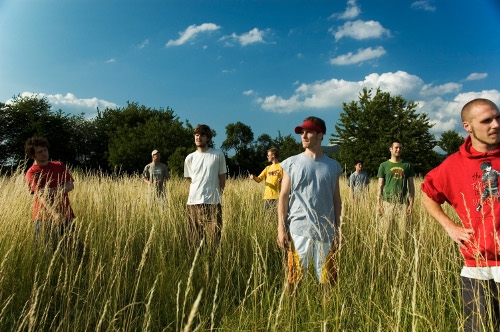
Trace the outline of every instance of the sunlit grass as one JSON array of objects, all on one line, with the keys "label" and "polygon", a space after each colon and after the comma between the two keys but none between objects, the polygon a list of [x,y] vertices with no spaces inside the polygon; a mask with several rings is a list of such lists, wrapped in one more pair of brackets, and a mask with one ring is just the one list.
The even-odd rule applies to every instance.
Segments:
[{"label": "sunlit grass", "polygon": [[247,179],[228,179],[223,200],[224,228],[219,251],[205,247],[190,249],[186,224],[186,203],[189,183],[184,179],[173,179],[168,183],[166,203],[153,197],[139,177],[112,177],[74,172],[75,189],[70,195],[77,219],[80,240],[84,245],[83,259],[77,259],[76,253],[61,245],[54,251],[34,247],[31,217],[32,197],[29,193],[22,174],[0,178],[0,331],[84,331],[88,330],[117,331],[191,331],[196,330],[233,331],[457,331],[462,324],[459,284],[459,273],[462,262],[457,249],[438,224],[425,213],[420,203],[420,193],[417,189],[413,225],[407,240],[391,237],[386,249],[381,253],[383,235],[379,230],[376,216],[375,183],[371,185],[367,198],[354,203],[350,201],[345,178],[340,181],[344,210],[338,284],[332,288],[321,287],[310,274],[293,297],[286,292],[284,252],[276,245],[276,218],[265,213],[262,200],[263,187]]}]

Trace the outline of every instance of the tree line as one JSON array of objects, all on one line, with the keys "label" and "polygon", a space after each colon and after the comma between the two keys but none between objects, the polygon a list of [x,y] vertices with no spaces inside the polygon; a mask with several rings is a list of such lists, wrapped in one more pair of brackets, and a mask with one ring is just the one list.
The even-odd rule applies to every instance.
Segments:
[{"label": "tree line", "polygon": [[[105,172],[141,172],[144,166],[151,161],[150,150],[159,149],[173,175],[182,176],[184,159],[194,149],[192,125],[189,121],[181,121],[171,108],[151,108],[129,101],[125,107],[98,109],[95,117],[88,119],[83,114],[75,115],[65,113],[60,109],[54,112],[46,97],[17,95],[7,104],[0,103],[0,164],[3,170],[9,168],[14,169],[20,165],[30,166],[24,153],[24,143],[31,136],[44,136],[50,141],[50,157],[82,170]],[[373,96],[373,90],[365,88],[359,95],[359,100],[343,104],[343,110],[327,144],[338,145],[339,151],[332,156],[340,162],[349,173],[355,160],[362,159],[369,176],[375,176],[379,164],[390,156],[388,148],[393,139],[399,139],[404,145],[404,159],[412,162],[418,174],[424,174],[441,162],[444,156],[433,150],[438,145],[447,155],[457,151],[463,139],[456,131],[449,131],[442,134],[438,141],[429,131],[432,126],[426,114],[416,112],[416,103],[377,89]],[[240,121],[226,125],[226,137],[220,147],[226,155],[229,171],[232,176],[259,173],[266,165],[266,151],[273,146],[280,151],[280,161],[303,150],[301,144],[293,135],[282,136],[280,132],[275,139],[265,133],[255,139],[251,128]]]}]

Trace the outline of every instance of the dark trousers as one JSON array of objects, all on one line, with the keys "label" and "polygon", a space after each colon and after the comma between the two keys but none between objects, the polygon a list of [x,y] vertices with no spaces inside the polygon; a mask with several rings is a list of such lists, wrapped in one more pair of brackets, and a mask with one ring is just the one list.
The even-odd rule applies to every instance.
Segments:
[{"label": "dark trousers", "polygon": [[500,331],[499,320],[500,311],[499,310],[499,287],[500,285],[493,280],[480,280],[463,277],[461,277],[462,285],[463,308],[465,321],[464,331],[467,332],[492,331]]},{"label": "dark trousers", "polygon": [[36,247],[43,246],[46,253],[56,251],[60,241],[63,240],[62,244],[61,251],[67,253],[71,253],[76,252],[77,258],[81,258],[83,251],[83,243],[78,238],[78,233],[75,225],[72,220],[68,220],[58,223],[50,221],[35,221],[35,243]]}]

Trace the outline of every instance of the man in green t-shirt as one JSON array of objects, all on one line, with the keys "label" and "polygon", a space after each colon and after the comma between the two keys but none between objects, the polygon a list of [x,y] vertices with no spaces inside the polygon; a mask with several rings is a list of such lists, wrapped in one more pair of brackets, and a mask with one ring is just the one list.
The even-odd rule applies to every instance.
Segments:
[{"label": "man in green t-shirt", "polygon": [[405,235],[408,226],[407,222],[413,211],[414,194],[415,194],[413,178],[414,176],[414,171],[410,163],[402,160],[402,143],[394,139],[389,148],[391,155],[390,159],[380,164],[378,172],[377,205],[377,211],[380,216],[384,216],[385,221],[381,228],[382,234],[386,234],[392,230],[393,223],[397,222],[400,235]]}]

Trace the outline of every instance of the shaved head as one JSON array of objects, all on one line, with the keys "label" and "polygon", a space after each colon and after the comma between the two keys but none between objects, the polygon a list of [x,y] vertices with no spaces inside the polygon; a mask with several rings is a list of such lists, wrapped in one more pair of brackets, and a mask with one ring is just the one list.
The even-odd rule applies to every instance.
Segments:
[{"label": "shaved head", "polygon": [[478,98],[471,101],[464,105],[462,109],[461,114],[462,122],[469,122],[472,120],[471,115],[471,110],[475,107],[481,105],[486,105],[498,111],[498,108],[496,104],[491,101],[487,99],[482,98]]}]

